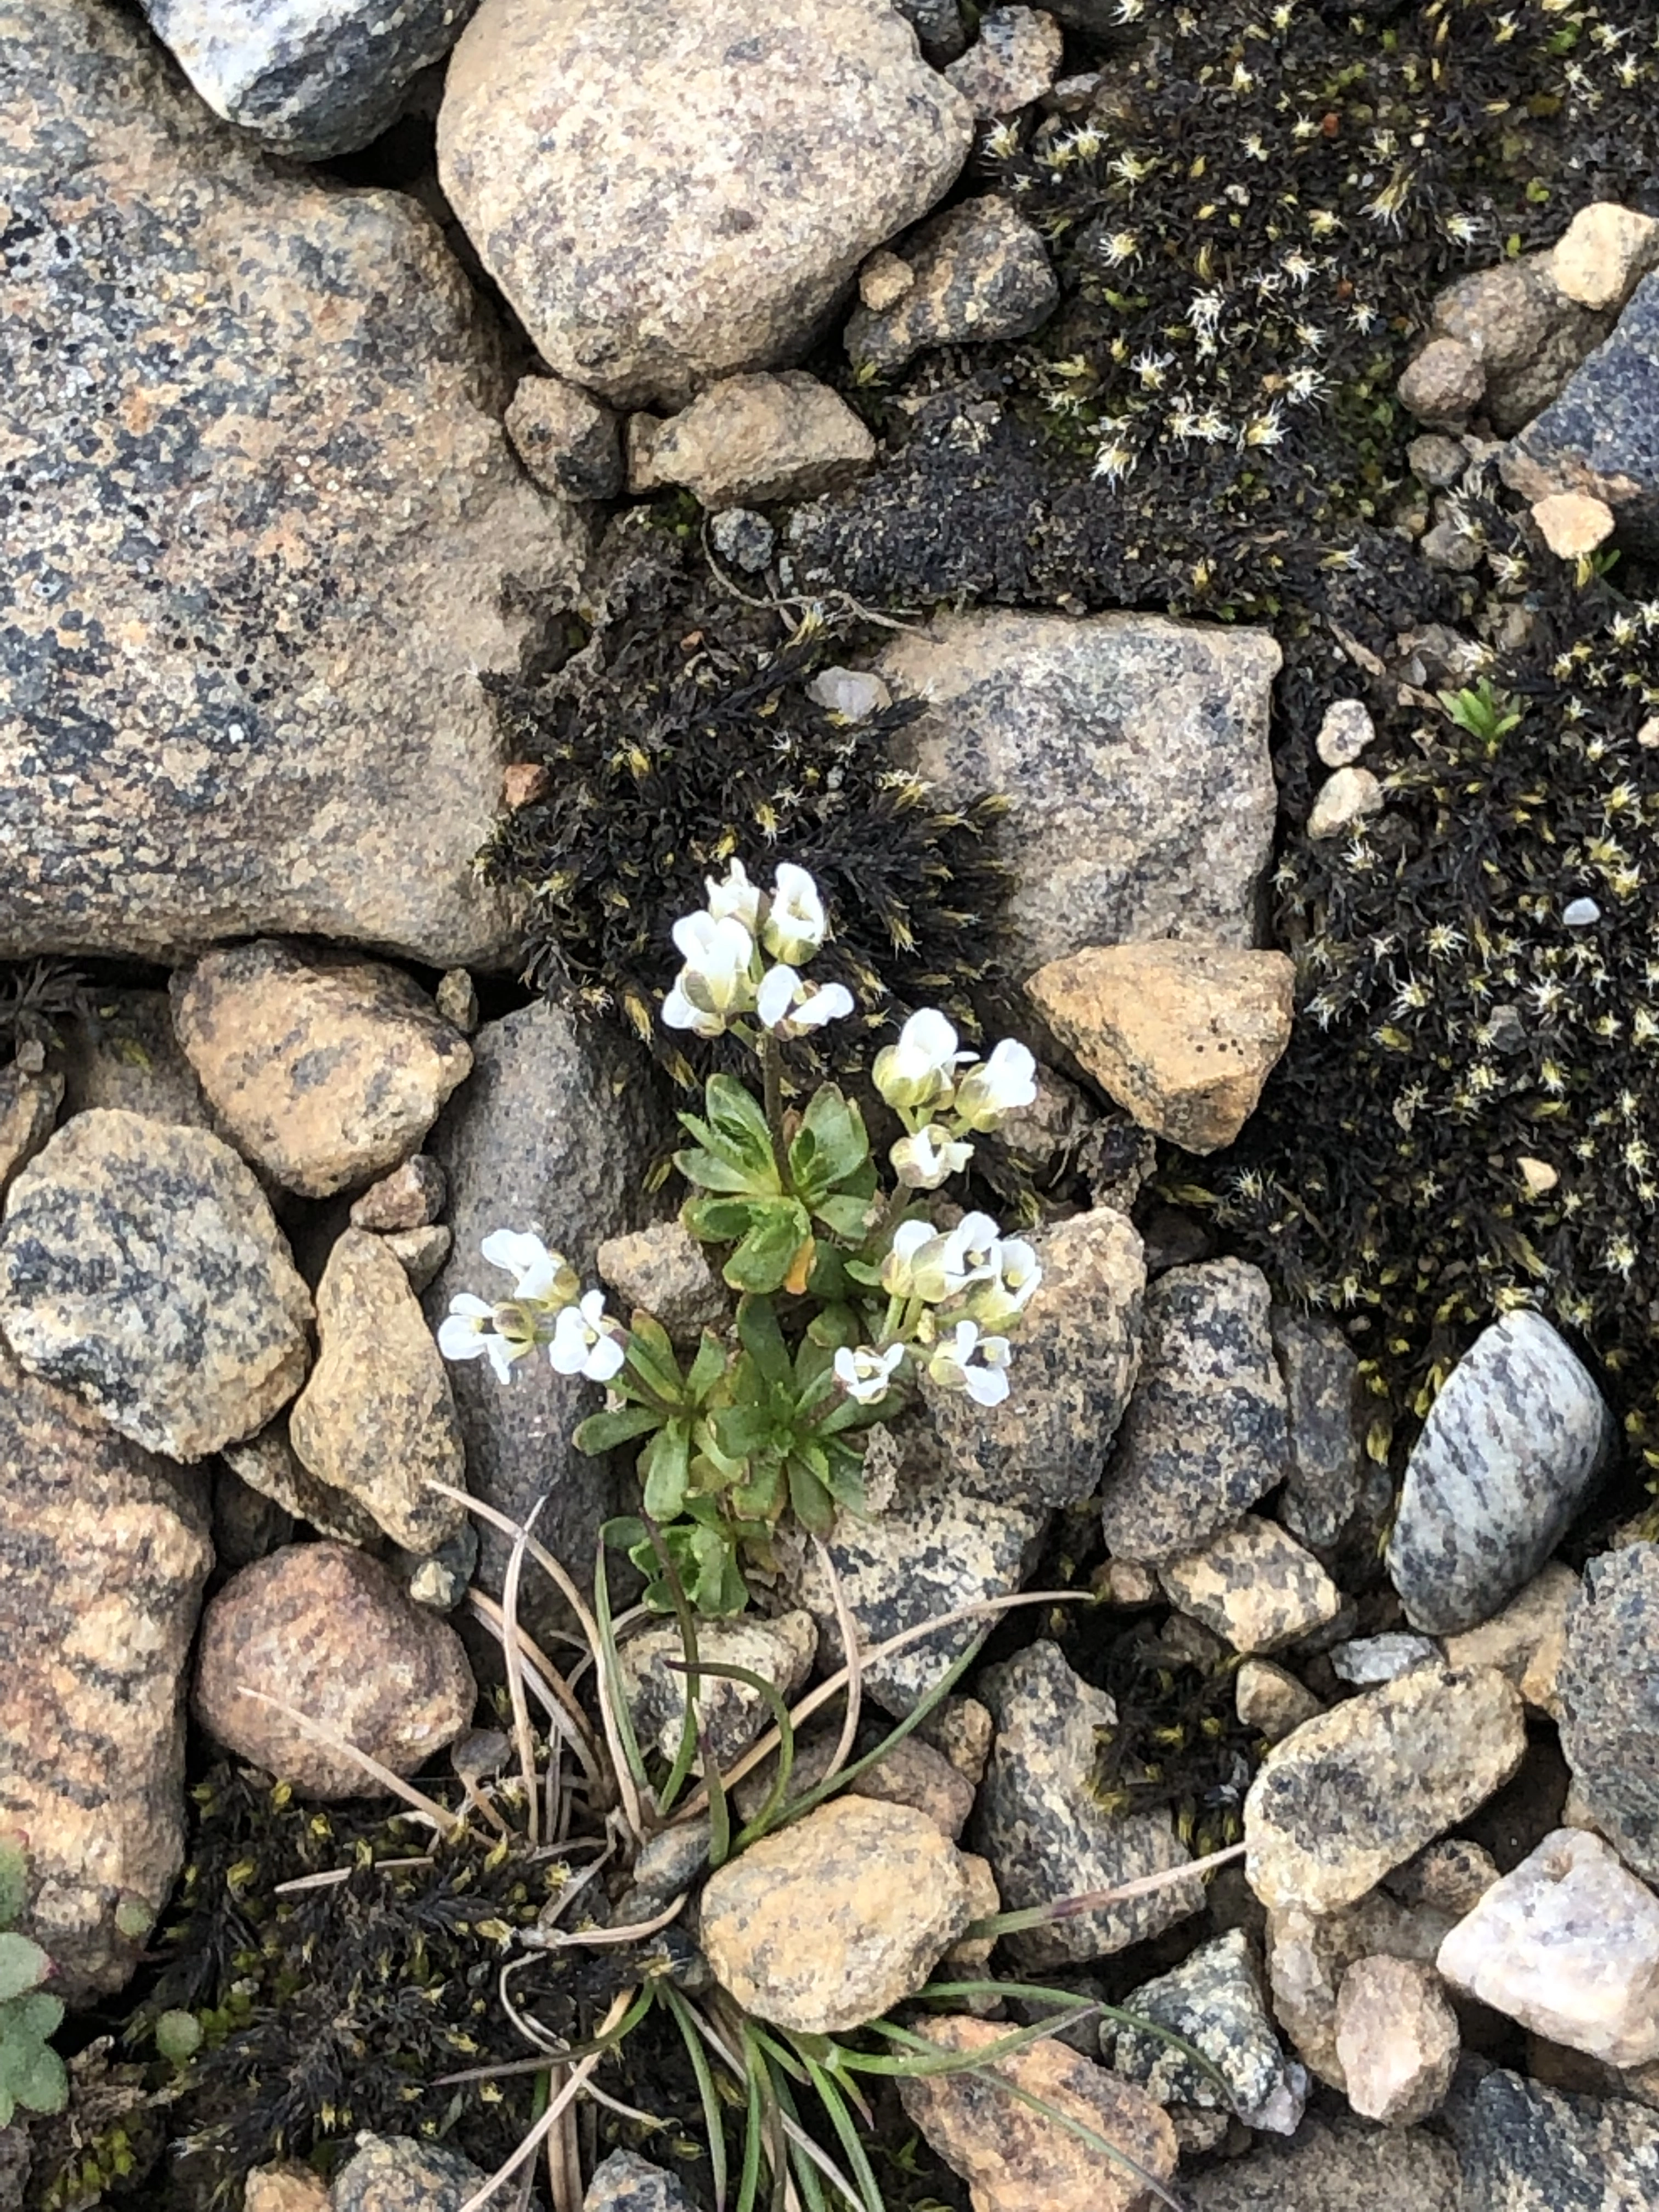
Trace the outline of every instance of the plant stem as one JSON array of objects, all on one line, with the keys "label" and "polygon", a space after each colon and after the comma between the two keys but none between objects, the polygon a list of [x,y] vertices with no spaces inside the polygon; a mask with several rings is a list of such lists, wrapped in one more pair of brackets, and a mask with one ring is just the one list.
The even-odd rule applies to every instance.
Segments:
[{"label": "plant stem", "polygon": [[782,1119],[781,1070],[781,1045],[773,1032],[764,1031],[760,1041],[760,1055],[763,1080],[764,1109],[781,1186],[786,1195],[791,1189]]}]

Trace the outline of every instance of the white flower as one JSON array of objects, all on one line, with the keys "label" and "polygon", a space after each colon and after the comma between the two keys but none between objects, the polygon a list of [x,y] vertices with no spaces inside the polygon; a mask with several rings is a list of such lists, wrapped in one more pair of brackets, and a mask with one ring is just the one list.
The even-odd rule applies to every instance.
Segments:
[{"label": "white flower", "polygon": [[808,959],[820,949],[829,933],[826,914],[814,879],[806,870],[786,861],[777,866],[771,902],[762,930],[763,942],[777,960],[793,965]]},{"label": "white flower", "polygon": [[442,1357],[458,1362],[487,1356],[499,1381],[510,1382],[514,1358],[530,1347],[527,1341],[514,1346],[495,1330],[495,1307],[473,1294],[460,1292],[452,1298],[449,1314],[440,1325],[436,1340]]},{"label": "white flower", "polygon": [[559,1313],[550,1349],[550,1362],[556,1372],[602,1382],[611,1380],[625,1363],[624,1346],[606,1328],[602,1291],[594,1289]]},{"label": "white flower", "polygon": [[1028,1048],[1014,1040],[1006,1039],[998,1043],[988,1060],[969,1069],[957,1085],[956,1107],[958,1117],[966,1127],[981,1132],[994,1129],[1007,1113],[1032,1104],[1036,1096],[1035,1059]]},{"label": "white flower", "polygon": [[973,1290],[968,1303],[970,1314],[983,1327],[1004,1331],[1021,1316],[1042,1282],[1043,1273],[1034,1248],[1023,1238],[1000,1239],[990,1255],[988,1274]]},{"label": "white flower", "polygon": [[753,992],[750,972],[755,948],[750,932],[734,915],[719,919],[700,911],[675,923],[672,936],[685,963],[661,1009],[665,1024],[711,1036],[721,1035],[732,1018],[753,1006]]},{"label": "white flower", "polygon": [[890,1148],[890,1159],[900,1183],[909,1188],[934,1189],[966,1167],[975,1152],[972,1145],[955,1140],[943,1126],[934,1123],[897,1141]]},{"label": "white flower", "polygon": [[904,1346],[896,1344],[884,1352],[863,1346],[855,1350],[843,1346],[836,1351],[833,1371],[850,1398],[860,1403],[876,1404],[888,1395],[891,1377],[903,1358]]},{"label": "white flower", "polygon": [[882,1273],[883,1285],[892,1295],[919,1297],[936,1304],[963,1291],[972,1283],[994,1273],[992,1257],[1000,1237],[996,1222],[985,1213],[972,1212],[946,1235],[920,1220],[905,1221],[896,1230]]},{"label": "white flower", "polygon": [[882,1285],[890,1295],[906,1297],[917,1295],[913,1262],[921,1249],[935,1240],[936,1233],[931,1224],[920,1218],[902,1221],[894,1231],[889,1250],[881,1269]]},{"label": "white flower", "polygon": [[519,1302],[562,1306],[570,1304],[578,1294],[579,1279],[562,1255],[549,1250],[542,1240],[529,1233],[501,1229],[489,1233],[480,1247],[483,1260],[514,1278],[514,1298]]},{"label": "white flower", "polygon": [[767,971],[757,993],[756,1011],[763,1025],[787,1036],[799,1036],[854,1012],[854,1002],[848,988],[836,982],[816,988],[806,984],[793,968],[781,963]]},{"label": "white flower", "polygon": [[733,918],[740,921],[752,934],[757,927],[762,894],[760,888],[749,883],[743,863],[734,858],[730,863],[726,878],[720,883],[705,878],[708,915],[716,921]]},{"label": "white flower", "polygon": [[[944,1390],[966,1393],[975,1403],[989,1408],[1008,1397],[1009,1383],[1006,1370],[1011,1349],[1006,1338],[981,1335],[977,1324],[969,1319],[958,1322],[951,1338],[939,1342],[928,1362],[927,1376]],[[976,1353],[981,1364],[974,1364]]]},{"label": "white flower", "polygon": [[936,1009],[923,1008],[912,1014],[904,1024],[896,1042],[885,1048],[876,1056],[872,1078],[884,1100],[898,1110],[914,1110],[948,1103],[959,1064],[973,1060],[973,1054],[958,1051],[957,1032],[945,1016]]}]

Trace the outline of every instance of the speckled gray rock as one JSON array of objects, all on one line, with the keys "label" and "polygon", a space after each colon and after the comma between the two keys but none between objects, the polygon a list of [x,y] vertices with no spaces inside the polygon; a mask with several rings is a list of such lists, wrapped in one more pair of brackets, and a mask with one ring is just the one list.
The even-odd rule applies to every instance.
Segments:
[{"label": "speckled gray rock", "polygon": [[705,1249],[677,1219],[652,1223],[643,1229],[606,1238],[599,1247],[597,1263],[601,1280],[614,1291],[623,1313],[641,1309],[658,1320],[675,1342],[694,1345],[703,1329],[725,1321],[732,1311],[732,1296],[716,1273]]},{"label": "speckled gray rock", "polygon": [[458,35],[475,0],[143,0],[151,27],[169,48],[210,110],[249,131],[274,152],[298,160],[322,161],[362,148],[396,118],[409,84],[418,72],[442,58]]},{"label": "speckled gray rock", "polygon": [[1659,538],[1659,273],[1643,279],[1610,337],[1573,374],[1551,405],[1526,426],[1503,465],[1506,480],[1534,499],[1556,490],[1580,491],[1601,499],[1614,511],[1625,538],[1647,547]]},{"label": "speckled gray rock", "polygon": [[263,939],[210,953],[174,974],[169,987],[176,1031],[222,1129],[252,1163],[301,1195],[319,1199],[363,1183],[415,1152],[444,1103],[471,1068],[471,1048],[410,975],[383,963],[339,959],[276,940]]},{"label": "speckled gray rock", "polygon": [[[1391,1631],[1374,1637],[1351,1639],[1333,1646],[1327,1656],[1336,1679],[1356,1687],[1370,1687],[1396,1679],[1420,1665],[1438,1663],[1443,1654],[1437,1641],[1413,1632]],[[1454,1664],[1497,1664],[1498,1661],[1470,1656],[1453,1660]]]},{"label": "speckled gray rock", "polygon": [[[639,1741],[672,1762],[679,1752],[689,1681],[683,1670],[684,1643],[677,1622],[647,1625],[621,1643],[619,1660],[622,1680]],[[751,1613],[699,1626],[698,1659],[708,1663],[741,1668],[769,1682],[788,1704],[808,1676],[817,1651],[817,1629],[810,1613],[799,1609],[774,1618]],[[699,1722],[718,1766],[725,1769],[757,1739],[770,1721],[770,1709],[757,1691],[746,1684],[710,1674],[699,1685],[696,1702]]]},{"label": "speckled gray rock", "polygon": [[1249,1654],[1269,1651],[1295,1641],[1333,1620],[1341,1608],[1341,1593],[1317,1561],[1273,1522],[1249,1514],[1236,1525],[1197,1548],[1162,1564],[1158,1576],[1165,1594],[1182,1613],[1200,1621],[1222,1637],[1235,1651]]},{"label": "speckled gray rock", "polygon": [[294,1452],[319,1482],[356,1500],[397,1544],[422,1553],[433,1552],[458,1534],[465,1516],[461,1504],[431,1489],[433,1481],[465,1488],[466,1462],[448,1370],[401,1265],[380,1238],[349,1227],[334,1244],[316,1290],[318,1358],[288,1418]]},{"label": "speckled gray rock", "polygon": [[355,1548],[322,1540],[290,1546],[244,1569],[216,1593],[203,1618],[193,1694],[198,1717],[212,1736],[252,1765],[291,1782],[302,1794],[329,1801],[390,1794],[357,1761],[289,1715],[297,1712],[402,1776],[413,1773],[469,1727],[477,1701],[476,1686],[459,1639],[433,1612],[413,1604],[387,1566]]},{"label": "speckled gray rock", "polygon": [[1308,2094],[1306,2070],[1285,2058],[1266,2010],[1258,1962],[1243,1931],[1236,1929],[1198,1948],[1175,1970],[1141,1984],[1121,2001],[1126,2012],[1176,2033],[1207,2057],[1227,2085],[1224,2094],[1212,2077],[1180,2051],[1147,2031],[1102,2023],[1101,2050],[1117,2073],[1147,2087],[1158,2101],[1225,2109],[1226,2095],[1245,2124],[1285,2136],[1296,2130]]},{"label": "speckled gray rock", "polygon": [[1382,2130],[1358,2120],[1310,2117],[1290,2143],[1263,2141],[1247,2154],[1182,2179],[1180,2190],[1190,2212],[1460,2212],[1458,2162],[1448,2145],[1421,2130]]},{"label": "speckled gray rock", "polygon": [[107,1108],[74,1116],[15,1180],[0,1231],[0,1330],[25,1367],[72,1390],[134,1442],[191,1462],[263,1427],[297,1389],[306,1371],[312,1304],[258,1182],[230,1147],[207,1132]]},{"label": "speckled gray rock", "polygon": [[[1116,1886],[1184,1864],[1190,1856],[1176,1836],[1167,1811],[1103,1814],[1092,1791],[1099,1730],[1116,1725],[1113,1698],[1080,1680],[1053,1644],[1039,1640],[1015,1658],[985,1670],[975,1688],[995,1717],[998,1732],[967,1839],[991,1864],[1005,1909],[1014,1910]],[[1011,1955],[1027,1975],[1057,1964],[1084,1961],[1124,1949],[1201,1909],[1205,1894],[1197,1881],[1177,1881],[1144,1895],[1004,1938]]]},{"label": "speckled gray rock", "polygon": [[934,783],[945,800],[963,802],[989,789],[1008,793],[1012,803],[1002,843],[1016,874],[1004,921],[1010,967],[1023,974],[1088,945],[1163,937],[1211,937],[1237,946],[1254,942],[1260,883],[1271,848],[1278,801],[1266,744],[1271,685],[1281,661],[1279,646],[1262,630],[1200,627],[1129,612],[1081,617],[987,609],[935,617],[924,633],[895,638],[877,665],[896,696],[922,696],[931,709],[902,734],[903,758]]},{"label": "speckled gray rock", "polygon": [[[501,1226],[535,1233],[564,1255],[590,1284],[599,1240],[641,1223],[650,1208],[642,1189],[648,1168],[670,1146],[672,1125],[641,1055],[628,1042],[596,1023],[578,1029],[559,1011],[541,1003],[483,1024],[472,1040],[474,1073],[447,1106],[426,1146],[448,1175],[453,1251],[423,1300],[434,1328],[457,1291],[490,1296],[506,1279],[481,1259],[483,1238]],[[599,1522],[615,1509],[616,1486],[608,1462],[582,1455],[569,1441],[575,1424],[599,1403],[593,1385],[556,1376],[544,1360],[525,1361],[508,1385],[500,1384],[482,1359],[451,1368],[472,1493],[517,1519],[548,1493],[537,1534],[580,1577],[589,1572]],[[558,1608],[538,1571],[524,1580],[524,1617],[533,1635],[555,1624]],[[510,1540],[486,1528],[479,1571],[486,1587],[498,1593]]]},{"label": "speckled gray rock", "polygon": [[625,485],[617,415],[574,386],[554,377],[527,376],[520,380],[504,417],[504,428],[520,459],[541,489],[586,501],[619,497]]},{"label": "speckled gray rock", "polygon": [[409,2139],[361,2135],[356,2154],[335,2177],[331,2197],[332,2212],[457,2212],[489,2177],[460,2153]]},{"label": "speckled gray rock", "polygon": [[21,1929],[51,1953],[55,1990],[73,2002],[120,1989],[139,1963],[149,1929],[171,1894],[184,1856],[185,1676],[204,1583],[212,1562],[204,1483],[151,1457],[63,1393],[26,1374],[0,1353],[0,1619],[5,1623],[5,1666],[0,1673],[0,1827],[27,1836],[29,1897]]},{"label": "speckled gray rock", "polygon": [[582,2212],[693,2212],[692,2202],[678,2178],[628,2149],[617,2149],[597,2166],[583,2200]]},{"label": "speckled gray rock", "polygon": [[1074,1504],[1092,1494],[1133,1389],[1139,1364],[1146,1273],[1141,1240],[1125,1214],[1105,1207],[1070,1218],[1035,1237],[1043,1278],[1022,1320],[1010,1369],[1010,1396],[988,1412],[960,1394],[942,1392],[923,1380],[922,1392],[943,1446],[964,1489],[978,1496],[1036,1508]]},{"label": "speckled gray rock", "polygon": [[296,1519],[306,1521],[322,1535],[341,1541],[375,1548],[384,1534],[370,1512],[352,1496],[322,1481],[304,1465],[293,1449],[285,1413],[257,1435],[224,1446],[221,1455],[227,1468],[243,1483]]},{"label": "speckled gray rock", "polygon": [[[926,1420],[907,1424],[896,1439],[878,1430],[866,1460],[866,1486],[875,1509],[868,1519],[842,1514],[826,1544],[845,1600],[859,1626],[864,1650],[961,1607],[1017,1591],[1033,1563],[1050,1516],[1047,1508],[969,1495]],[[900,1652],[865,1665],[865,1695],[896,1716],[909,1712],[978,1633],[979,1624],[971,1619],[920,1638]],[[842,1648],[832,1585],[814,1549],[785,1569],[790,1601],[805,1606],[817,1620],[825,1664],[839,1664]]]},{"label": "speckled gray rock", "polygon": [[1388,1570],[1413,1626],[1443,1635],[1471,1628],[1496,1613],[1541,1567],[1599,1476],[1614,1440],[1614,1425],[1596,1387],[1582,1364],[1542,1316],[1522,1310],[1505,1315],[1482,1333],[1442,1388],[1411,1455],[1387,1556]]},{"label": "speckled gray rock", "polygon": [[1255,1501],[1285,1478],[1289,1451],[1285,1391],[1268,1334],[1269,1287],[1258,1269],[1229,1258],[1172,1268],[1149,1285],[1146,1298],[1140,1377],[1123,1420],[1103,1486],[1103,1522],[1107,1542],[1115,1556],[1153,1565],[1172,1559],[1237,1522]]},{"label": "speckled gray rock", "polygon": [[483,0],[451,59],[437,137],[441,179],[461,222],[551,368],[619,404],[682,404],[701,386],[725,374],[799,358],[868,253],[931,210],[957,176],[972,139],[969,105],[921,60],[912,33],[885,0],[773,0],[759,17],[749,0],[708,0],[689,11],[674,0]]},{"label": "speckled gray rock", "polygon": [[1659,1736],[1654,1717],[1659,1708],[1659,1545],[1644,1542],[1613,1550],[1589,1562],[1581,1593],[1568,1617],[1565,1655],[1555,1685],[1561,1708],[1561,1741],[1581,1802],[1631,1867],[1649,1880],[1659,1881]]},{"label": "speckled gray rock", "polygon": [[994,195],[960,204],[926,225],[904,244],[902,257],[915,281],[894,303],[879,312],[860,304],[848,319],[844,342],[850,358],[890,376],[927,346],[1012,338],[1034,330],[1047,319],[1059,302],[1060,292],[1041,234],[1006,199]]},{"label": "speckled gray rock", "polygon": [[0,1197],[3,1194],[19,1169],[39,1152],[52,1133],[64,1092],[64,1079],[56,1070],[29,1071],[14,1060],[0,1070]]},{"label": "speckled gray rock", "polygon": [[1253,1889],[1271,1908],[1297,1905],[1325,1913],[1361,1897],[1389,1871],[1474,1810],[1516,1773],[1527,1747],[1519,1693],[1493,1668],[1424,1668],[1352,1698],[1306,1723],[1267,1753],[1251,1786],[1244,1808],[1247,1872]]},{"label": "speckled gray rock", "polygon": [[1495,2069],[1479,2080],[1459,2081],[1443,2114],[1461,2160],[1462,2189],[1459,2212],[1644,2212],[1659,2200],[1659,2115],[1633,2102],[1567,2096],[1508,2070]]},{"label": "speckled gray rock", "polygon": [[166,957],[240,935],[290,929],[408,952],[435,965],[501,957],[517,941],[511,902],[480,884],[471,865],[495,814],[501,742],[478,672],[517,666],[536,592],[570,582],[582,555],[581,531],[524,477],[499,427],[507,386],[476,299],[434,222],[407,193],[315,184],[239,138],[208,111],[133,13],[88,0],[3,0],[0,21],[14,114],[5,193],[13,238],[0,386],[14,491],[0,617],[0,957],[66,951]]},{"label": "speckled gray rock", "polygon": [[977,118],[990,118],[1012,114],[1047,93],[1063,58],[1063,33],[1056,19],[1048,13],[1022,5],[997,7],[981,15],[975,43],[945,71],[947,80],[969,100]]},{"label": "speckled gray rock", "polygon": [[1358,1358],[1338,1328],[1274,1305],[1269,1317],[1273,1348],[1285,1387],[1289,1431],[1290,1467],[1279,1506],[1279,1516],[1293,1535],[1316,1553],[1328,1552],[1340,1543],[1374,1486],[1381,1510],[1391,1502],[1387,1468],[1370,1469],[1365,1456]]}]

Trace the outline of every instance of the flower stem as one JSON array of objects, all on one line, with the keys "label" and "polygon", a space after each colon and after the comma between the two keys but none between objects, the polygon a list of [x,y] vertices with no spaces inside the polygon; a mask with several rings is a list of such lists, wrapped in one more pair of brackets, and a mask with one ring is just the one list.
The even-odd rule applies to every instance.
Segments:
[{"label": "flower stem", "polygon": [[764,1030],[759,1042],[763,1085],[764,1109],[781,1187],[787,1194],[791,1188],[782,1121],[781,1068],[781,1046],[775,1034]]}]

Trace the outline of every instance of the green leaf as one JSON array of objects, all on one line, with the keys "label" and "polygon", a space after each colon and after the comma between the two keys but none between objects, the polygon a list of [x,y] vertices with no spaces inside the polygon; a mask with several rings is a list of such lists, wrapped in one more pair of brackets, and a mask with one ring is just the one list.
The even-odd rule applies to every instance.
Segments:
[{"label": "green leaf", "polygon": [[813,1215],[834,1233],[852,1242],[861,1242],[869,1231],[870,1200],[863,1197],[841,1194],[823,1197],[812,1208]]},{"label": "green leaf", "polygon": [[735,1243],[747,1234],[757,1221],[763,1219],[772,1201],[762,1199],[720,1196],[686,1200],[681,1210],[680,1219],[689,1231],[701,1241],[709,1243]]},{"label": "green leaf", "polygon": [[834,1246],[818,1239],[815,1244],[813,1261],[806,1285],[810,1293],[819,1298],[834,1301],[842,1300],[849,1294],[850,1287],[842,1255]]},{"label": "green leaf", "polygon": [[705,1146],[678,1152],[674,1155],[674,1164],[686,1181],[708,1191],[767,1195],[777,1190],[775,1171],[769,1177],[745,1165],[726,1162]]},{"label": "green leaf", "polygon": [[770,1298],[750,1295],[740,1299],[737,1312],[737,1328],[739,1339],[764,1381],[775,1388],[790,1391],[794,1379],[793,1362]]},{"label": "green leaf", "polygon": [[642,1521],[635,1516],[623,1516],[611,1517],[601,1525],[600,1536],[603,1542],[611,1547],[630,1553],[641,1542],[649,1542],[649,1534]]},{"label": "green leaf", "polygon": [[577,1425],[572,1438],[578,1449],[590,1455],[599,1455],[661,1425],[665,1417],[659,1408],[636,1406],[590,1415]]},{"label": "green leaf", "polygon": [[8,1928],[21,1916],[26,1905],[27,1884],[27,1855],[21,1838],[11,1834],[0,1834],[0,1928]]},{"label": "green leaf", "polygon": [[720,1454],[729,1462],[740,1462],[774,1443],[775,1425],[770,1408],[750,1402],[740,1402],[715,1413],[709,1425]]},{"label": "green leaf", "polygon": [[782,1287],[797,1253],[810,1234],[810,1221],[804,1207],[791,1199],[774,1200],[729,1255],[723,1270],[724,1279],[732,1289],[767,1294]]},{"label": "green leaf", "polygon": [[830,1532],[835,1518],[835,1507],[829,1492],[815,1473],[800,1460],[792,1456],[788,1463],[790,1503],[796,1517],[810,1534],[826,1535]]},{"label": "green leaf", "polygon": [[52,1970],[50,1956],[39,1944],[19,1933],[0,1933],[0,2002],[18,1997],[26,1992],[38,1989]]},{"label": "green leaf", "polygon": [[686,1378],[684,1394],[687,1403],[700,1406],[715,1382],[725,1374],[726,1364],[726,1348],[712,1330],[705,1328],[702,1335],[698,1351]]},{"label": "green leaf", "polygon": [[718,1073],[710,1078],[705,1090],[705,1107],[708,1129],[717,1148],[735,1163],[747,1165],[758,1171],[769,1170],[774,1179],[771,1188],[778,1188],[771,1136],[763,1109],[742,1083],[728,1074]]},{"label": "green leaf", "polygon": [[734,1487],[731,1494],[732,1508],[742,1518],[770,1525],[781,1511],[785,1497],[785,1480],[782,1463],[773,1458],[757,1469],[750,1481]]},{"label": "green leaf", "polygon": [[661,1429],[641,1454],[639,1468],[644,1483],[644,1504],[646,1513],[659,1522],[672,1519],[684,1507],[689,1479],[690,1452],[688,1424],[676,1420]]},{"label": "green leaf", "polygon": [[826,1083],[814,1094],[790,1147],[788,1158],[792,1181],[809,1205],[833,1189],[863,1164],[869,1156],[868,1139],[859,1109],[835,1085]]}]

